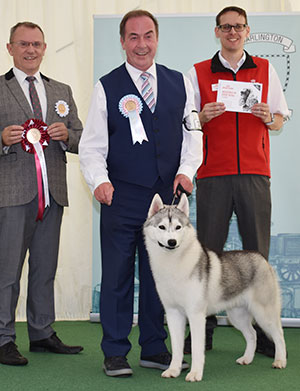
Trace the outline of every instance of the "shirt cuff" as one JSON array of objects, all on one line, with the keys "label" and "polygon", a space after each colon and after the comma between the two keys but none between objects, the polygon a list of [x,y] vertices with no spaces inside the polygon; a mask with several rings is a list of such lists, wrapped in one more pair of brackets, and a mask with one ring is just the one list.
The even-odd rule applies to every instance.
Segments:
[{"label": "shirt cuff", "polygon": [[6,154],[4,155],[8,154],[10,146],[3,146],[2,151],[3,149],[3,154]]},{"label": "shirt cuff", "polygon": [[195,170],[193,168],[186,166],[185,167],[179,168],[179,169],[176,174],[176,176],[180,174],[182,174],[186,176],[192,181],[193,181],[195,173]]}]

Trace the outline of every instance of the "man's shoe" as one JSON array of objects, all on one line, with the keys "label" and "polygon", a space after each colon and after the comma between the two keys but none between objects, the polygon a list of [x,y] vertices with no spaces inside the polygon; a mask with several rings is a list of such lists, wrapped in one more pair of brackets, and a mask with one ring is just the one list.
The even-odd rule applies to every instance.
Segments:
[{"label": "man's shoe", "polygon": [[130,366],[127,361],[126,357],[122,356],[113,356],[111,357],[106,357],[104,361],[103,368],[107,376],[118,377],[127,377],[132,376],[133,372]]},{"label": "man's shoe", "polygon": [[205,339],[205,350],[207,351],[212,350],[213,346],[213,330],[209,330],[209,332],[207,329]]},{"label": "man's shoe", "polygon": [[27,365],[28,361],[26,358],[21,355],[17,348],[17,347],[14,342],[11,341],[6,344],[2,346],[0,346],[0,363],[7,365],[9,365],[22,366]]},{"label": "man's shoe", "polygon": [[191,354],[191,334],[189,333],[185,339],[184,344],[184,354]]},{"label": "man's shoe", "polygon": [[[163,370],[165,370],[169,368],[171,362],[172,356],[169,352],[164,352],[159,354],[151,356],[142,356],[139,363],[141,367],[158,369]],[[183,361],[182,364],[182,369],[186,369],[189,368],[189,364],[185,361]]]},{"label": "man's shoe", "polygon": [[[213,336],[213,330],[211,331],[210,329],[210,332],[206,332],[205,343],[205,351],[212,350],[213,346],[212,338]],[[184,342],[184,354],[191,354],[191,334],[189,333]]]},{"label": "man's shoe", "polygon": [[275,357],[275,345],[266,335],[263,330],[262,330],[258,324],[254,324],[253,326],[256,331],[257,337],[257,341],[256,352],[267,356],[273,358]]},{"label": "man's shoe", "polygon": [[31,341],[30,344],[30,352],[49,352],[61,354],[76,354],[82,351],[84,347],[78,346],[71,346],[65,345],[57,336],[55,332],[53,335],[46,339],[41,340],[37,341]]},{"label": "man's shoe", "polygon": [[[274,358],[275,356],[275,344],[274,346],[270,345],[261,345],[257,343],[256,352],[264,355],[268,357]],[[270,343],[271,344],[272,344],[271,340]]]}]

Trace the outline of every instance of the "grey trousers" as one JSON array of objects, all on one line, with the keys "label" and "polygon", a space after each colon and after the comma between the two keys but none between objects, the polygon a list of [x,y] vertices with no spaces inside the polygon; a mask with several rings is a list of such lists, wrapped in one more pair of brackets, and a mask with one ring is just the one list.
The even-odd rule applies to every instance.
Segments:
[{"label": "grey trousers", "polygon": [[51,198],[51,206],[45,209],[43,220],[36,222],[38,203],[37,197],[27,205],[0,208],[0,327],[0,346],[15,340],[15,314],[19,293],[20,279],[25,257],[28,249],[29,255],[28,290],[27,295],[27,320],[29,337],[31,341],[47,338],[54,333],[50,325],[55,321],[54,304],[54,281],[57,265],[61,221],[63,213],[63,207],[59,205]]},{"label": "grey trousers", "polygon": [[206,178],[197,180],[197,189],[196,193],[197,205],[197,229],[199,241],[207,247],[219,253],[222,251],[228,235],[230,220],[233,212],[236,213],[239,231],[242,241],[243,249],[259,251],[268,261],[270,241],[271,209],[270,181],[268,177],[257,175],[230,175]]}]

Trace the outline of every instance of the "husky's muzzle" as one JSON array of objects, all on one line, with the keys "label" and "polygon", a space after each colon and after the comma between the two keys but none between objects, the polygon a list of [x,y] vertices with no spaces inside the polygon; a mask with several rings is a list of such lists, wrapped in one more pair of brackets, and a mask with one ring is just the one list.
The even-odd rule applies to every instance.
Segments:
[{"label": "husky's muzzle", "polygon": [[169,239],[167,243],[168,243],[168,246],[163,245],[161,242],[158,242],[159,246],[167,249],[172,250],[178,247],[177,245],[177,241],[174,239]]}]

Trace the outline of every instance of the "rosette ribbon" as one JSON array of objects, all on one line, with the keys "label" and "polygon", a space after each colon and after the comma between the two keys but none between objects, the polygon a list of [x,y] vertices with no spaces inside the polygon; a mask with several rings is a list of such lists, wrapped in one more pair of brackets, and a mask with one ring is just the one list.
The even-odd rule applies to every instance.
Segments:
[{"label": "rosette ribbon", "polygon": [[38,192],[38,213],[36,221],[41,220],[42,222],[44,210],[47,206],[50,206],[50,202],[48,181],[46,163],[44,153],[43,151],[49,144],[50,137],[47,131],[47,125],[43,121],[36,119],[29,119],[22,125],[24,129],[22,136],[21,144],[24,151],[29,153],[34,154],[37,178]]},{"label": "rosette ribbon", "polygon": [[141,119],[140,114],[142,112],[143,104],[141,100],[137,95],[130,94],[123,97],[119,102],[119,110],[124,117],[129,119],[130,126],[133,144],[133,145],[137,142],[141,144],[145,141],[149,142]]}]

